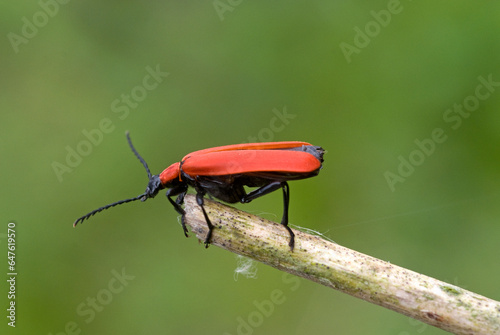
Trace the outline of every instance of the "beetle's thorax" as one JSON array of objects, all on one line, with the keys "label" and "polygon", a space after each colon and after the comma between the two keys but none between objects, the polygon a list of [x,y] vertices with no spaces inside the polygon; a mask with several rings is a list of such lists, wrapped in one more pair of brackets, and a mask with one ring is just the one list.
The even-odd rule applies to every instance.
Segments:
[{"label": "beetle's thorax", "polygon": [[159,179],[165,188],[166,187],[171,187],[168,185],[170,185],[179,179],[180,175],[180,162],[176,162],[168,167],[163,171],[159,174]]}]

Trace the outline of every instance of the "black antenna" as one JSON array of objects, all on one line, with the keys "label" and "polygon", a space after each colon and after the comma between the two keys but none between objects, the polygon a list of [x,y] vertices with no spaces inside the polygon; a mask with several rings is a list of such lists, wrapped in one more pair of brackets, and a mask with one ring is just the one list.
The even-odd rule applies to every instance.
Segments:
[{"label": "black antenna", "polygon": [[133,145],[129,134],[129,131],[126,131],[126,135],[129,145],[131,148],[131,149],[135,155],[143,165],[145,168],[148,174],[148,179],[151,180],[152,176],[150,172],[150,170],[146,162],[145,161],[136,150]]},{"label": "black antenna", "polygon": [[97,213],[109,208],[113,207],[117,205],[134,201],[139,200],[143,198],[145,194],[144,194],[137,196],[137,197],[119,201],[105,206],[97,209],[77,219],[73,224],[74,228],[78,223],[82,223],[84,220],[89,219],[89,218]]},{"label": "black antenna", "polygon": [[[139,200],[143,201],[147,199],[149,193],[145,192],[145,193],[133,198],[123,200],[106,205],[88,213],[85,215],[77,219],[73,224],[74,228],[79,223],[83,223],[84,220],[88,219],[92,216],[106,209],[122,204]],[[130,147],[135,155],[140,161],[143,165],[147,171],[149,180],[153,179],[148,166],[145,161],[139,154],[134,147],[130,138],[128,130],[126,132],[126,136]]]}]

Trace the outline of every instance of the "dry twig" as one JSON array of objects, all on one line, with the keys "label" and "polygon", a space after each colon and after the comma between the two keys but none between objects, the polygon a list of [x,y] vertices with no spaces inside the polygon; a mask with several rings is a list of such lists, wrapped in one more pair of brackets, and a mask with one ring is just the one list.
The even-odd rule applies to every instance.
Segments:
[{"label": "dry twig", "polygon": [[[319,237],[294,230],[295,236],[295,249],[291,253],[288,243],[289,235],[281,225],[205,198],[205,208],[215,228],[212,237],[211,244],[266,264],[278,269],[316,282],[400,313],[455,334],[500,334],[500,303],[461,288],[403,268],[327,241]],[[201,241],[205,239],[208,229],[203,216],[194,196],[188,195],[185,200],[186,223]]]}]

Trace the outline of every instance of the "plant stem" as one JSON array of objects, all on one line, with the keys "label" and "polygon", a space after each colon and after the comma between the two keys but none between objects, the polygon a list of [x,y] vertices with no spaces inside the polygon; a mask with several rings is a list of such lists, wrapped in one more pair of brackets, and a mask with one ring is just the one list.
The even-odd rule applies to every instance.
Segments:
[{"label": "plant stem", "polygon": [[[295,230],[295,248],[292,253],[288,245],[289,234],[281,225],[205,198],[205,208],[214,227],[211,244],[250,258],[278,269],[313,281],[400,313],[455,334],[500,334],[500,303],[458,287],[397,266],[328,241],[316,236]],[[202,242],[209,229],[203,215],[192,194],[185,197],[185,222]]]}]

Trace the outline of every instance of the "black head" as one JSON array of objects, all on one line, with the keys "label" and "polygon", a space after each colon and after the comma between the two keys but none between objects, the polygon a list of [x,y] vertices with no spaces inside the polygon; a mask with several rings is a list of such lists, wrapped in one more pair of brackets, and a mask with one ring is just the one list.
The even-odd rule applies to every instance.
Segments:
[{"label": "black head", "polygon": [[104,210],[118,205],[138,200],[145,201],[149,198],[155,197],[161,189],[165,188],[161,182],[158,175],[152,175],[147,164],[143,158],[139,154],[134,147],[131,141],[128,131],[127,130],[126,135],[129,145],[133,152],[143,165],[148,173],[149,182],[145,192],[144,193],[133,198],[127,199],[112,203],[94,210],[79,218],[75,221],[73,225],[75,226],[79,223]]}]

